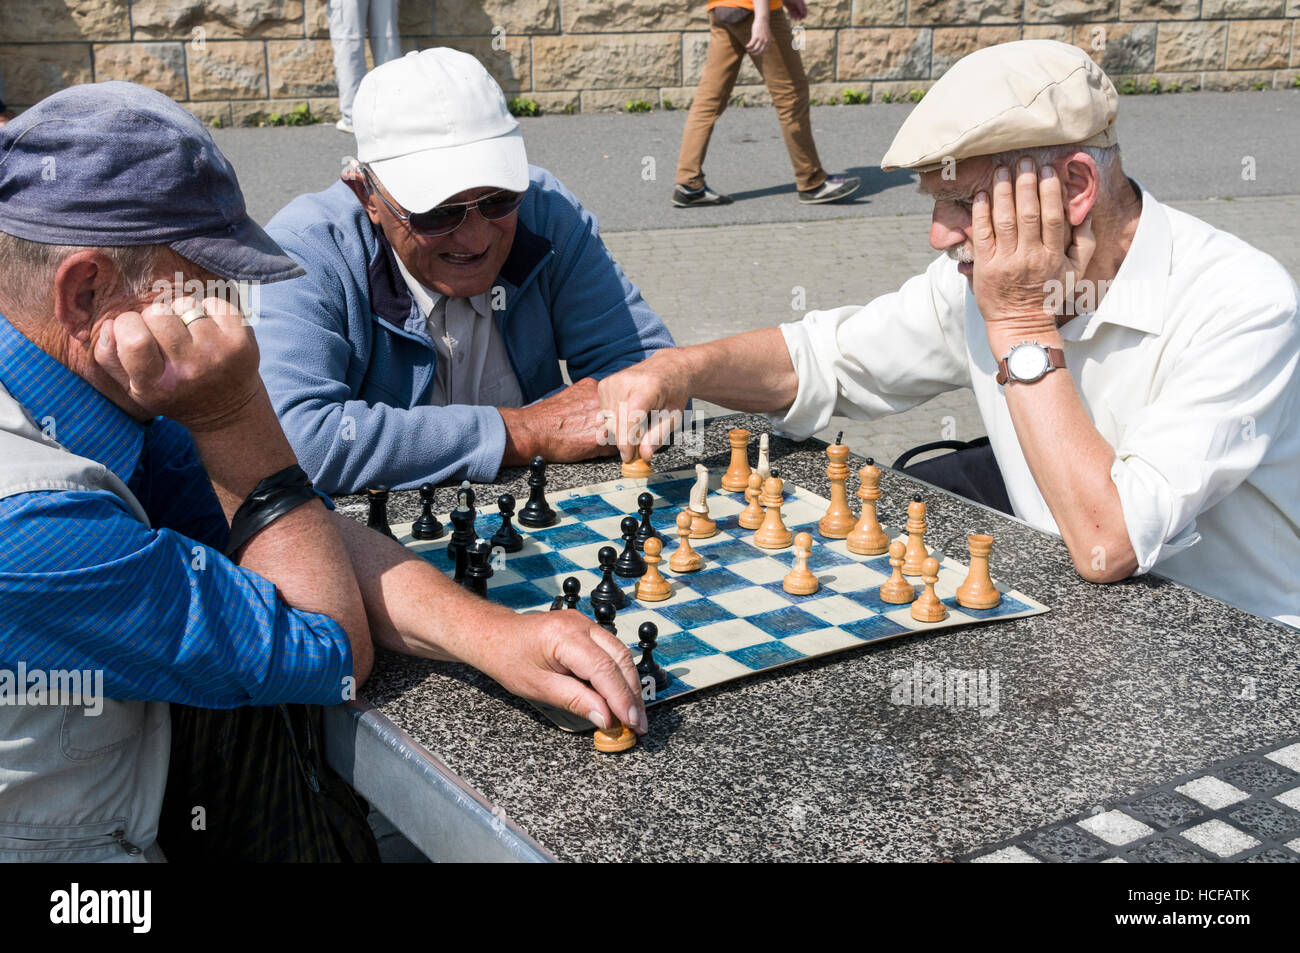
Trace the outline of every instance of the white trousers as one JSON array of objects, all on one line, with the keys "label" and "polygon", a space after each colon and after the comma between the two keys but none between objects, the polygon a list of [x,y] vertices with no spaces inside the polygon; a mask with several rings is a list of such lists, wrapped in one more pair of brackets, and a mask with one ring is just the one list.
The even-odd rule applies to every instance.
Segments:
[{"label": "white trousers", "polygon": [[340,109],[343,119],[351,124],[354,99],[360,83],[366,71],[365,40],[368,25],[372,58],[376,67],[401,55],[397,18],[398,0],[329,0],[327,12],[339,92]]}]

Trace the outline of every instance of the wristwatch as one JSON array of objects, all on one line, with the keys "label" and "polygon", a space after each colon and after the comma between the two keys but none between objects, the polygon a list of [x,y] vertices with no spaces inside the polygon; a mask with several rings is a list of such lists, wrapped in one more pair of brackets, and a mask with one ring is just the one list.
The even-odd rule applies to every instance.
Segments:
[{"label": "wristwatch", "polygon": [[998,362],[999,369],[996,380],[999,385],[1004,385],[1009,381],[1028,383],[1036,382],[1052,370],[1065,367],[1065,356],[1062,349],[1048,347],[1036,342],[1023,342],[1013,347],[1008,354]]}]

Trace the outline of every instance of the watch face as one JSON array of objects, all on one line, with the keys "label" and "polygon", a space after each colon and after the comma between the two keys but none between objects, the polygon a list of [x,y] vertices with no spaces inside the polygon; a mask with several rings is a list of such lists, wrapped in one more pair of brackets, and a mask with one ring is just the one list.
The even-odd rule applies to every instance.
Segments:
[{"label": "watch face", "polygon": [[1048,356],[1044,347],[1034,344],[1021,344],[1013,348],[1008,356],[1007,365],[1010,376],[1021,381],[1032,381],[1036,380],[1045,374],[1049,365]]}]

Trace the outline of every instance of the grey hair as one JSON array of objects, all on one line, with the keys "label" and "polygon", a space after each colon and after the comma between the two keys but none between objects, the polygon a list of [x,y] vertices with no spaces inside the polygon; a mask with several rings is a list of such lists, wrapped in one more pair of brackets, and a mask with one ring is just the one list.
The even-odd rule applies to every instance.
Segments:
[{"label": "grey hair", "polygon": [[0,294],[9,301],[29,310],[37,310],[44,304],[44,295],[53,285],[56,272],[63,261],[74,253],[87,250],[101,253],[112,261],[118,272],[125,293],[132,297],[142,297],[151,290],[160,253],[167,248],[161,245],[111,246],[82,246],[47,244],[19,238],[0,231]]},{"label": "grey hair", "polygon": [[1117,143],[1107,147],[1084,146],[1076,144],[1068,144],[1006,151],[990,156],[994,166],[1002,165],[1011,168],[1023,157],[1031,158],[1038,167],[1053,163],[1067,156],[1081,151],[1091,157],[1097,166],[1103,188],[1107,187],[1120,165],[1120,147]]}]

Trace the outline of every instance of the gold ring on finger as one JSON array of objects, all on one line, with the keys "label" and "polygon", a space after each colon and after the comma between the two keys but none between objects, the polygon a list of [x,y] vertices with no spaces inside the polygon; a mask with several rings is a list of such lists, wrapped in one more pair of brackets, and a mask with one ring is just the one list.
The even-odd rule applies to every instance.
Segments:
[{"label": "gold ring on finger", "polygon": [[187,328],[194,322],[200,319],[212,317],[200,305],[192,308],[180,315],[180,319]]}]

